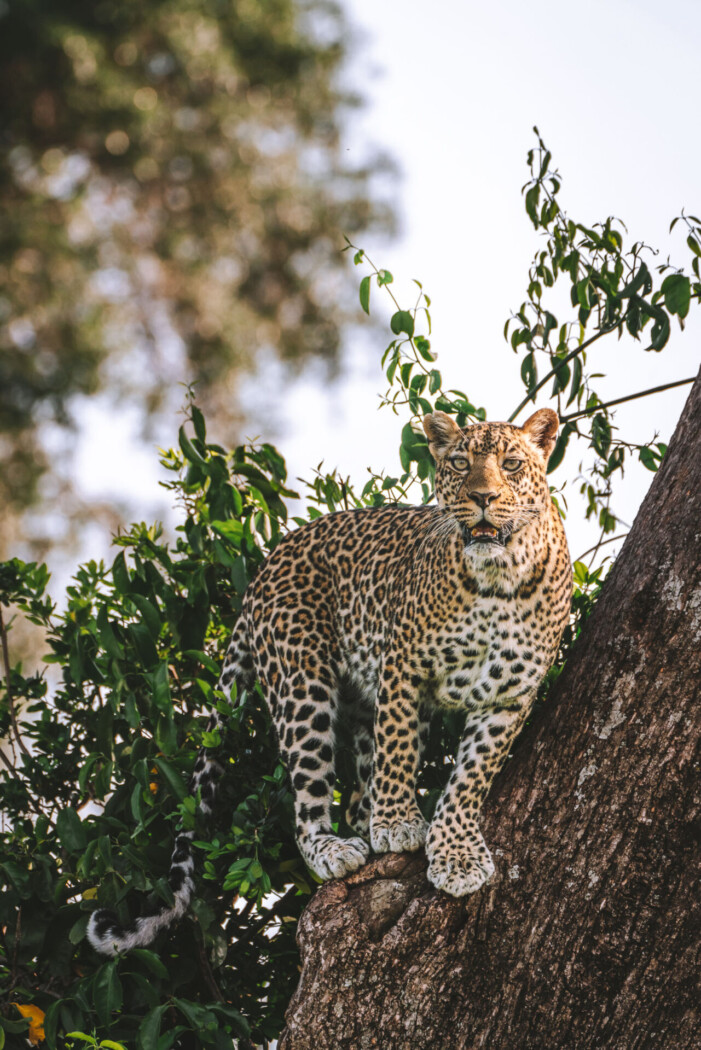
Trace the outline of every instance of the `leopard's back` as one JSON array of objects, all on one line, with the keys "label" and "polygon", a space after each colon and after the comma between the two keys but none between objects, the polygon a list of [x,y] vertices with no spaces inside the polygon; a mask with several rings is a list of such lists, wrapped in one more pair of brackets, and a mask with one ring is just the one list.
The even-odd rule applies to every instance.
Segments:
[{"label": "leopard's back", "polygon": [[279,660],[291,665],[311,650],[323,651],[340,674],[360,673],[369,660],[374,666],[383,642],[393,623],[393,612],[403,601],[412,563],[436,513],[431,508],[390,506],[336,512],[320,518],[288,535],[267,560],[246,593],[241,614],[248,643],[259,677],[266,679]]}]

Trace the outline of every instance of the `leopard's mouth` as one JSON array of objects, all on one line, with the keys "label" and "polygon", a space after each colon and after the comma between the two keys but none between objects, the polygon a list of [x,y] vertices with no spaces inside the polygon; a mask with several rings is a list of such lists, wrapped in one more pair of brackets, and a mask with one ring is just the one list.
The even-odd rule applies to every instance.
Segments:
[{"label": "leopard's mouth", "polygon": [[484,520],[471,527],[463,525],[462,531],[466,545],[481,545],[496,544],[500,546],[505,546],[508,538],[506,530],[500,529]]}]

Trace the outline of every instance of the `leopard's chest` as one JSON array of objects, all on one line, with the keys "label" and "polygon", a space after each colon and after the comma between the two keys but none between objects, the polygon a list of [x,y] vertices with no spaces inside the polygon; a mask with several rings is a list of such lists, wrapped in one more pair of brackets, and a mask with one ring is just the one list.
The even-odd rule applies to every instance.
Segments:
[{"label": "leopard's chest", "polygon": [[533,604],[488,597],[476,600],[470,609],[459,611],[451,620],[428,631],[420,648],[420,662],[427,674],[424,692],[427,700],[441,707],[469,709],[509,702],[533,691],[551,660],[546,648],[544,634],[540,627]]}]

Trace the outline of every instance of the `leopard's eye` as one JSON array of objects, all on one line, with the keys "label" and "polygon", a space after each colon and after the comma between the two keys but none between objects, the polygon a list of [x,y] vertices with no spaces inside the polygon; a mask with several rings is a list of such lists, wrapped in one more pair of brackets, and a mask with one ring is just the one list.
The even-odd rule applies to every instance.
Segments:
[{"label": "leopard's eye", "polygon": [[468,470],[469,466],[469,461],[466,456],[457,455],[450,458],[450,464],[456,471],[461,472]]},{"label": "leopard's eye", "polygon": [[504,460],[502,465],[504,470],[508,472],[515,472],[519,470],[522,465],[523,461],[519,459],[515,458],[509,458]]}]

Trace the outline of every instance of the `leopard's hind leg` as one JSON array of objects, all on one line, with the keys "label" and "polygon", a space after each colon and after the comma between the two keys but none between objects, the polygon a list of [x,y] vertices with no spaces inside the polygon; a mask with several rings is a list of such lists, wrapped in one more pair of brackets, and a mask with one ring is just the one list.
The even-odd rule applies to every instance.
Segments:
[{"label": "leopard's hind leg", "polygon": [[358,869],[368,860],[369,846],[360,838],[343,839],[333,832],[331,810],[335,780],[333,715],[336,701],[336,691],[324,669],[329,664],[307,653],[304,668],[281,667],[281,675],[267,682],[265,688],[278,735],[282,757],[288,768],[294,797],[297,843],[304,860],[313,871],[323,879],[342,877]]},{"label": "leopard's hind leg", "polygon": [[371,785],[373,754],[373,736],[372,713],[370,711],[369,724],[358,719],[354,725],[353,747],[355,763],[356,783],[355,788],[350,797],[345,816],[347,824],[359,835],[365,839],[369,839],[371,808]]}]

